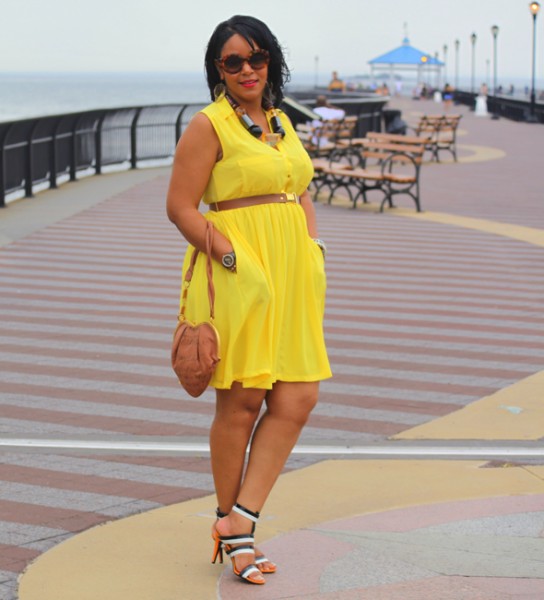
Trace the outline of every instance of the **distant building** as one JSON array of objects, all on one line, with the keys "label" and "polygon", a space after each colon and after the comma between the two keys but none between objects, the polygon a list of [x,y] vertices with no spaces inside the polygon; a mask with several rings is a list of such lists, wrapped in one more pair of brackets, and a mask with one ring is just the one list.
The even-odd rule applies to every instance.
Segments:
[{"label": "distant building", "polygon": [[435,86],[439,88],[440,82],[439,82],[441,71],[445,64],[437,58],[410,45],[409,39],[405,37],[402,42],[402,45],[369,61],[372,77],[377,76],[378,72],[382,78],[385,71],[389,73],[388,79],[393,82],[399,73],[408,72],[415,72],[418,83],[430,80],[433,75],[435,79]]}]

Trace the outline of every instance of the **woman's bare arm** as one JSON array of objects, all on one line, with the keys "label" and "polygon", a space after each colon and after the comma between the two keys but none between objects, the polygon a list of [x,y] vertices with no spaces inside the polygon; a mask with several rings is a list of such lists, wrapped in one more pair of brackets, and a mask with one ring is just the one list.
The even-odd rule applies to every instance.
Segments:
[{"label": "woman's bare arm", "polygon": [[300,197],[300,202],[303,209],[305,213],[308,231],[310,237],[314,238],[318,238],[317,224],[314,206],[310,195],[307,189]]},{"label": "woman's bare arm", "polygon": [[[206,221],[198,209],[199,204],[207,185],[213,168],[221,151],[220,143],[209,119],[204,114],[198,113],[190,122],[177,145],[167,198],[167,216],[176,226],[188,242],[200,250],[205,252],[206,226]],[[233,250],[232,244],[220,233],[216,231],[212,252],[213,259],[220,260],[223,255]]]}]

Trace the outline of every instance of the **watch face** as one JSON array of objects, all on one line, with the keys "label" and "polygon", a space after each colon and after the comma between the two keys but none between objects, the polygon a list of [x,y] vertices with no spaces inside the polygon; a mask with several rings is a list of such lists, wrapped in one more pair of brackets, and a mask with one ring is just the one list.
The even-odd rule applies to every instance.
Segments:
[{"label": "watch face", "polygon": [[222,258],[222,263],[226,268],[230,268],[234,265],[235,261],[235,258],[232,252],[227,254],[225,254]]}]

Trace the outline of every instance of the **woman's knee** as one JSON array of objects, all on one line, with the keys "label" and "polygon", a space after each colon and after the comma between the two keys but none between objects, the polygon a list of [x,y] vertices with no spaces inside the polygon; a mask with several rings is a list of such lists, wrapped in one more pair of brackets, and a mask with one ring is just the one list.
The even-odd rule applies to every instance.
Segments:
[{"label": "woman's knee", "polygon": [[267,399],[267,408],[269,413],[278,418],[282,418],[291,422],[301,427],[304,426],[317,403],[318,397],[318,384],[285,384],[274,389]]},{"label": "woman's knee", "polygon": [[234,385],[230,390],[217,390],[216,413],[216,419],[233,426],[241,425],[242,426],[247,425],[252,426],[258,418],[264,399],[265,390],[245,389],[238,385]]}]

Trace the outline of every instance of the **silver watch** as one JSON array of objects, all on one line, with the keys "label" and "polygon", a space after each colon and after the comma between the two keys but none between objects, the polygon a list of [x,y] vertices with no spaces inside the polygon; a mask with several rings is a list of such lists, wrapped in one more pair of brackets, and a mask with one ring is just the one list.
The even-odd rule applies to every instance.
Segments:
[{"label": "silver watch", "polygon": [[234,251],[222,255],[221,262],[224,267],[233,272],[237,271],[236,270],[236,256]]}]

